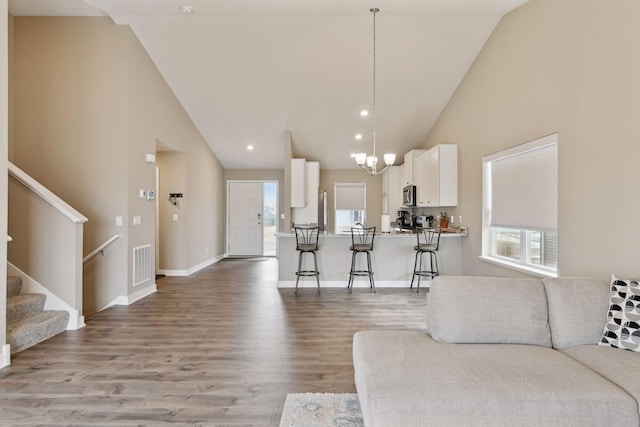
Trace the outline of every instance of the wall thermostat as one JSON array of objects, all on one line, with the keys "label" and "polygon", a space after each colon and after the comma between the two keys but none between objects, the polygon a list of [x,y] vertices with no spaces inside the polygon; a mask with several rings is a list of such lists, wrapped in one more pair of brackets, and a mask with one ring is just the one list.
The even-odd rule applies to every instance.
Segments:
[{"label": "wall thermostat", "polygon": [[146,195],[147,200],[154,200],[155,198],[155,191],[153,190],[147,190]]}]

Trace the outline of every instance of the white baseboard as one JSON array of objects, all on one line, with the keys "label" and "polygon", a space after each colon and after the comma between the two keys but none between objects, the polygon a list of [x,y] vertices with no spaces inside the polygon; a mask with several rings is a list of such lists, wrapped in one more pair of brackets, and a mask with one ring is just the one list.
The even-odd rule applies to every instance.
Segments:
[{"label": "white baseboard", "polygon": [[8,344],[4,344],[0,349],[0,369],[4,368],[10,365],[10,345]]},{"label": "white baseboard", "polygon": [[[374,281],[376,288],[410,288],[411,282],[409,281]],[[347,281],[324,281],[320,280],[320,288],[347,288]],[[300,280],[298,287],[301,288],[317,288],[317,281],[308,279],[306,280]],[[295,288],[296,284],[295,280],[291,281],[279,281],[277,288]],[[355,288],[370,288],[369,280],[355,280],[353,286]],[[429,288],[431,282],[427,280],[421,280],[420,285],[421,288]]]},{"label": "white baseboard", "polygon": [[7,262],[7,275],[18,276],[22,278],[22,291],[26,293],[38,293],[46,295],[45,310],[56,310],[67,311],[69,314],[69,319],[66,330],[76,330],[85,326],[84,320],[84,316],[80,315],[80,312],[62,300],[41,284],[36,281],[11,263]]},{"label": "white baseboard", "polygon": [[213,264],[218,262],[224,258],[225,258],[225,255],[220,255],[205,261],[197,265],[185,270],[158,270],[158,273],[163,274],[167,276],[179,276],[184,277],[189,276]]},{"label": "white baseboard", "polygon": [[157,292],[157,287],[155,283],[143,289],[141,289],[127,296],[120,296],[115,299],[110,303],[99,311],[101,311],[115,305],[119,305],[126,306],[130,305],[146,297],[147,296]]}]

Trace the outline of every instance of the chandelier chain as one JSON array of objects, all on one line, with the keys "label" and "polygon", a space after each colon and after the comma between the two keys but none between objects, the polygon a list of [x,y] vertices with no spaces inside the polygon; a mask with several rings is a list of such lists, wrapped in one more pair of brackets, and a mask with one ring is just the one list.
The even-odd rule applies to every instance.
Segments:
[{"label": "chandelier chain", "polygon": [[376,157],[376,15],[379,10],[378,8],[373,8],[369,10],[373,13],[373,82],[373,90],[372,109],[373,139],[373,156]]}]

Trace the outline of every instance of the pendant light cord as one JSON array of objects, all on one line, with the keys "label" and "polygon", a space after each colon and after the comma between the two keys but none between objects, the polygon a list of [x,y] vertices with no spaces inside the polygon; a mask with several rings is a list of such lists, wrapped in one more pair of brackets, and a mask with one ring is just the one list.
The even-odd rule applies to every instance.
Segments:
[{"label": "pendant light cord", "polygon": [[376,14],[380,10],[377,8],[373,8],[369,11],[373,13],[373,115],[372,119],[373,123],[373,156],[376,157]]}]

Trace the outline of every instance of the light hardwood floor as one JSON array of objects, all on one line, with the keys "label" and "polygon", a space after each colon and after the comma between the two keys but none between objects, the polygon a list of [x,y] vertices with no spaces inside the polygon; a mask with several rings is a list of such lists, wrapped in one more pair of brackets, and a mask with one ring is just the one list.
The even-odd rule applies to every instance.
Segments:
[{"label": "light hardwood floor", "polygon": [[10,366],[0,371],[0,425],[163,425],[278,426],[286,394],[297,392],[355,392],[351,351],[353,332],[366,329],[425,329],[425,293],[416,294],[408,289],[379,289],[375,295],[369,289],[357,288],[350,295],[346,289],[323,289],[319,295],[314,288],[301,289],[296,296],[293,289],[277,290],[277,263],[275,259],[224,260],[188,278],[167,277],[157,281],[158,292],[128,307],[112,307],[88,319],[85,329],[69,331],[14,356]]}]

